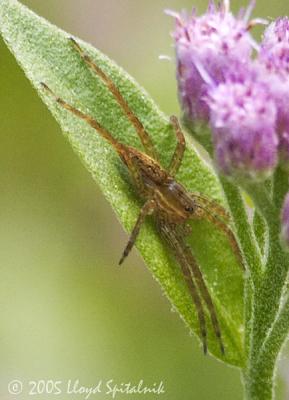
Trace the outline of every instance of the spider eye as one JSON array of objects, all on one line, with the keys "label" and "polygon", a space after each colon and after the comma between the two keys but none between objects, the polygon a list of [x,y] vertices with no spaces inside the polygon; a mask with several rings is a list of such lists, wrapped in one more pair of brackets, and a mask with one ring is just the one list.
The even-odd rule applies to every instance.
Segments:
[{"label": "spider eye", "polygon": [[186,206],[185,209],[186,212],[193,212],[194,210],[195,209],[191,206]]}]

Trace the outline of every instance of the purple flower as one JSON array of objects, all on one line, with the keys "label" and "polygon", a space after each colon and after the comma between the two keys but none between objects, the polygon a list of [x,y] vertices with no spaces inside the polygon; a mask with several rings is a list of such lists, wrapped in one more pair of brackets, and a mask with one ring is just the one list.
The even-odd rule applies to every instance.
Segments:
[{"label": "purple flower", "polygon": [[229,10],[229,1],[224,1],[217,8],[212,0],[205,15],[197,17],[195,11],[190,15],[183,13],[179,14],[170,12],[176,19],[176,27],[173,35],[175,42],[177,65],[177,75],[180,101],[186,116],[193,121],[197,119],[205,121],[209,121],[209,109],[204,99],[207,92],[207,85],[208,81],[213,81],[217,83],[224,81],[224,73],[230,63],[236,60],[241,63],[245,62],[249,62],[252,51],[252,47],[254,43],[248,31],[249,26],[248,21],[252,5],[248,8],[247,12],[243,11],[236,18]]},{"label": "purple flower", "polygon": [[288,17],[276,19],[276,21],[271,23],[265,31],[258,58],[260,63],[266,68],[267,75],[267,79],[270,83],[271,91],[276,103],[278,113],[276,126],[279,136],[279,154],[281,162],[289,168],[289,115],[288,111],[289,97],[289,21]]},{"label": "purple flower", "polygon": [[264,33],[263,38],[261,45],[259,57],[262,62],[265,63],[266,67],[270,70],[277,73],[286,78],[288,78],[289,68],[289,20],[287,16],[283,18],[279,18],[268,26]]},{"label": "purple flower", "polygon": [[275,129],[277,112],[275,103],[268,86],[261,78],[258,67],[248,69],[239,65],[232,68],[232,72],[228,72],[225,81],[217,85],[211,86],[208,92],[207,103],[210,109],[211,121],[215,151],[215,157],[217,165],[223,174],[240,178],[264,179],[272,173],[278,162],[278,137]]},{"label": "purple flower", "polygon": [[281,215],[281,240],[285,248],[289,249],[289,193],[287,193],[287,194],[284,201],[282,210]]}]

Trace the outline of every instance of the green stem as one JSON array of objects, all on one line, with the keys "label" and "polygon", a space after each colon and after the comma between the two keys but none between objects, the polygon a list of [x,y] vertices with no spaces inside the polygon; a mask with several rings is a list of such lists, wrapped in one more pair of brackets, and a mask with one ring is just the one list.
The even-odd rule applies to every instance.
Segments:
[{"label": "green stem", "polygon": [[288,319],[289,311],[289,298],[287,298],[280,311],[271,330],[270,334],[265,341],[261,349],[259,358],[258,362],[261,364],[266,363],[267,354],[274,354],[278,355],[288,335],[289,327],[289,317]]},{"label": "green stem", "polygon": [[275,397],[273,393],[274,383],[275,359],[274,362],[269,365],[267,361],[265,364],[256,364],[250,365],[250,368],[243,373],[243,378],[245,397],[246,400],[271,400]]},{"label": "green stem", "polygon": [[244,202],[239,189],[225,178],[221,176],[221,181],[231,213],[233,217],[237,235],[238,236],[240,245],[249,270],[251,275],[254,286],[258,286],[262,272],[262,257],[252,228],[249,222]]},{"label": "green stem", "polygon": [[272,328],[263,345],[260,350],[259,355],[250,359],[249,367],[248,368],[243,375],[243,378],[245,390],[245,398],[249,400],[269,400],[274,399],[274,388],[276,369],[276,362],[281,349],[288,335],[289,325],[289,321],[288,317],[289,311],[289,300],[287,299]]},{"label": "green stem", "polygon": [[289,185],[288,172],[283,169],[280,167],[278,167],[274,175],[273,184],[273,203],[277,209],[281,209],[283,202],[285,196],[288,190]]},{"label": "green stem", "polygon": [[253,318],[254,290],[254,288],[252,280],[250,276],[248,276],[245,280],[245,292],[244,294],[245,300],[244,304],[245,308],[245,343],[246,359],[250,359],[251,349],[251,344],[252,346],[251,339],[254,321]]},{"label": "green stem", "polygon": [[275,173],[274,181],[273,194],[270,194],[264,185],[250,185],[246,184],[246,189],[253,199],[258,211],[263,217],[267,225],[269,243],[268,250],[268,256],[265,270],[259,285],[254,288],[253,323],[250,327],[246,327],[246,330],[250,329],[251,333],[251,349],[246,369],[243,376],[246,398],[252,400],[271,400],[274,396],[274,378],[276,366],[276,361],[281,348],[288,334],[289,326],[289,321],[288,317],[289,309],[289,300],[287,300],[279,312],[282,301],[282,294],[287,275],[289,263],[288,255],[283,250],[280,244],[279,238],[280,226],[280,210],[282,203],[280,197],[284,197],[284,194],[287,189],[287,183],[285,186],[284,175],[280,170]]},{"label": "green stem", "polygon": [[270,197],[264,186],[255,184],[251,186],[247,185],[248,192],[252,197],[256,206],[267,222],[269,237],[269,252],[265,272],[262,280],[262,284],[256,287],[256,301],[254,313],[255,313],[255,328],[253,334],[256,340],[255,354],[262,346],[267,334],[275,319],[281,301],[282,291],[284,285],[288,270],[289,261],[288,256],[283,250],[279,241],[280,223],[279,210],[273,205]]},{"label": "green stem", "polygon": [[257,242],[258,242],[260,251],[263,257],[264,257],[265,254],[268,241],[268,237],[267,226],[265,221],[261,214],[256,210],[254,212],[253,223],[254,231]]}]

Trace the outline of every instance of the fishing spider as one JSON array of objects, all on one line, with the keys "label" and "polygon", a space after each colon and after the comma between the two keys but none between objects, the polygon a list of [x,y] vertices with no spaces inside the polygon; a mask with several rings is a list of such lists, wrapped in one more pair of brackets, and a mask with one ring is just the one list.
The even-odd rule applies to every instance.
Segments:
[{"label": "fishing spider", "polygon": [[217,313],[210,294],[203,278],[202,273],[189,247],[184,240],[184,236],[188,234],[189,230],[186,223],[192,219],[207,219],[217,226],[228,238],[235,253],[243,266],[240,250],[234,235],[228,224],[229,216],[226,210],[216,202],[198,193],[190,193],[179,183],[174,178],[181,164],[186,145],[184,136],[176,117],[172,115],[170,122],[176,132],[177,144],[169,166],[167,170],[161,167],[150,137],[139,119],[133,112],[115,84],[100,67],[95,64],[92,60],[82,49],[74,39],[70,37],[71,44],[91,70],[100,78],[110,91],[127,117],[133,125],[141,141],[146,153],[121,143],[115,139],[105,127],[101,125],[92,117],[83,113],[55,95],[45,83],[41,82],[42,87],[53,96],[58,104],[78,117],[84,120],[111,144],[129,170],[141,198],[145,201],[130,236],[119,263],[123,262],[133,247],[146,216],[154,214],[158,230],[173,252],[180,266],[185,281],[196,309],[199,322],[200,335],[202,339],[204,353],[207,353],[207,333],[204,306],[208,310],[215,335],[219,343],[220,349],[224,355],[224,348]]}]

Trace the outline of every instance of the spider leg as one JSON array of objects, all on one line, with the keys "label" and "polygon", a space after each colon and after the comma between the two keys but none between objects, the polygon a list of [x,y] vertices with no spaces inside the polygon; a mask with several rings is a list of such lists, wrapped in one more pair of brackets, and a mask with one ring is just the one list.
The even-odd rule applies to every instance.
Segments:
[{"label": "spider leg", "polygon": [[196,203],[196,205],[199,209],[198,213],[194,216],[198,218],[198,219],[202,218],[206,218],[207,220],[211,222],[226,235],[235,254],[239,261],[239,263],[244,271],[246,270],[243,259],[241,251],[239,245],[233,232],[229,226],[216,215],[206,208],[201,206],[200,205]]},{"label": "spider leg", "polygon": [[191,193],[192,199],[193,197],[196,201],[196,202],[200,204],[205,208],[209,207],[212,211],[215,215],[216,214],[223,219],[225,223],[230,223],[231,219],[231,217],[228,211],[216,201],[198,192],[193,192],[195,193]]},{"label": "spider leg", "polygon": [[159,224],[159,229],[161,233],[164,237],[173,251],[180,266],[182,271],[183,276],[190,293],[192,299],[196,308],[200,329],[201,338],[203,345],[203,350],[205,355],[207,352],[207,333],[206,326],[205,315],[202,303],[193,278],[190,269],[186,256],[178,238],[174,231],[173,231],[165,224]]},{"label": "spider leg", "polygon": [[154,210],[155,206],[155,201],[153,200],[148,200],[144,205],[141,210],[137,220],[129,238],[129,240],[126,247],[125,248],[121,258],[119,262],[119,265],[121,265],[126,257],[127,257],[135,243],[137,237],[139,233],[141,226],[142,225],[144,221],[146,216],[151,214]]},{"label": "spider leg", "polygon": [[177,173],[182,161],[184,153],[186,146],[185,138],[182,131],[181,130],[177,117],[173,116],[171,116],[170,121],[175,131],[177,139],[178,142],[173,155],[169,166],[168,171],[171,176],[173,176]]},{"label": "spider leg", "polygon": [[71,112],[77,116],[85,121],[93,128],[105,139],[112,144],[115,149],[118,153],[123,161],[128,167],[133,179],[135,183],[138,188],[140,195],[144,192],[143,182],[138,172],[137,168],[129,156],[125,157],[128,153],[127,147],[119,142],[101,125],[93,118],[77,109],[66,102],[62,99],[56,96],[54,93],[45,83],[41,82],[42,87],[53,97],[57,103],[67,110]]},{"label": "spider leg", "polygon": [[203,298],[207,306],[207,308],[210,314],[211,320],[215,334],[218,339],[220,347],[221,353],[224,355],[225,351],[221,336],[221,331],[215,307],[212,300],[211,296],[204,281],[201,271],[195,259],[192,254],[190,248],[186,244],[181,241],[191,272],[194,277],[196,281]]},{"label": "spider leg", "polygon": [[119,154],[123,154],[124,149],[125,147],[112,136],[109,131],[108,131],[93,118],[90,116],[82,112],[69,104],[59,97],[57,97],[54,93],[45,83],[41,82],[42,87],[51,95],[60,106],[76,115],[78,117],[85,121],[93,128],[105,139],[112,144]]},{"label": "spider leg", "polygon": [[117,87],[109,76],[98,66],[93,62],[91,58],[87,55],[76,41],[71,37],[69,39],[76,50],[80,55],[83,60],[102,80],[108,88],[130,121],[134,126],[139,137],[148,155],[156,160],[158,159],[152,142],[150,137],[144,127],[142,123],[138,118],[133,112],[124,98]]}]

